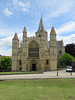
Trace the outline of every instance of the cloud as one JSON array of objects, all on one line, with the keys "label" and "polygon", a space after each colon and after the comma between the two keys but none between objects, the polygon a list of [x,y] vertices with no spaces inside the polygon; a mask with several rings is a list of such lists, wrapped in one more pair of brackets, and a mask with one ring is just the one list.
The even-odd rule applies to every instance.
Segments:
[{"label": "cloud", "polygon": [[14,8],[15,9],[19,11],[21,10],[27,12],[29,12],[29,10],[28,10],[30,7],[31,6],[29,2],[25,2],[17,0],[12,0],[12,1]]},{"label": "cloud", "polygon": [[64,45],[71,43],[75,43],[75,34],[73,34],[65,37],[61,36],[57,36],[57,40],[63,40]]},{"label": "cloud", "polygon": [[56,29],[57,34],[67,33],[70,32],[75,31],[75,21],[70,21],[70,22],[63,24],[60,28]]},{"label": "cloud", "polygon": [[12,37],[5,37],[7,38],[0,39],[0,54],[3,55],[7,56],[11,56],[12,55],[11,51],[12,53],[12,47],[11,49],[12,44],[11,46],[12,42]]},{"label": "cloud", "polygon": [[6,16],[11,16],[13,13],[12,12],[7,9],[9,8],[5,8],[4,11],[3,11]]},{"label": "cloud", "polygon": [[[12,55],[12,42],[13,36],[9,36],[11,37],[6,37],[2,39],[0,39],[0,53],[1,55],[10,56]],[[21,43],[22,37],[22,33],[18,34],[18,36]]]},{"label": "cloud", "polygon": [[20,28],[16,28],[12,27],[14,28],[10,27],[12,28],[6,27],[8,28],[3,27],[5,28],[0,28],[0,37],[9,37],[15,34],[15,32],[21,33],[22,29]]},{"label": "cloud", "polygon": [[30,8],[30,3],[29,2],[25,3],[21,1],[19,3],[18,1],[18,6],[23,8],[21,9],[26,12],[28,12],[29,6]]},{"label": "cloud", "polygon": [[0,47],[0,55],[5,56],[11,56],[12,54],[12,49],[11,48],[7,50],[3,48]]},{"label": "cloud", "polygon": [[[50,15],[50,17],[57,17],[65,13],[66,13],[73,7],[74,3],[72,1],[68,2],[67,1],[63,2],[64,1],[60,2],[59,2],[57,6],[56,6],[54,10]],[[63,5],[63,3],[64,3],[64,4]]]}]

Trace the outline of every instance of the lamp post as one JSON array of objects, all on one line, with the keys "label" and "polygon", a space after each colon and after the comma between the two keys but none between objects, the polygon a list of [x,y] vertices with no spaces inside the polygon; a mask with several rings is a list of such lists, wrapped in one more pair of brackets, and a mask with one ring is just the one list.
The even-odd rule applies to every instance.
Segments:
[{"label": "lamp post", "polygon": [[58,67],[59,63],[57,66],[57,77],[58,75]]}]

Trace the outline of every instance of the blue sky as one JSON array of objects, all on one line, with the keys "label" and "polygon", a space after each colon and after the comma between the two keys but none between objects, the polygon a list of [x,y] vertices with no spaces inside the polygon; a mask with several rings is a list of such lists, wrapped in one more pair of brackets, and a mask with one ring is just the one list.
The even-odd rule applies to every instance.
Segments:
[{"label": "blue sky", "polygon": [[43,20],[45,28],[47,31],[49,36],[51,28],[54,26],[57,34],[57,40],[62,40],[63,38],[64,45],[68,44],[69,43],[75,43],[75,0],[43,0],[0,0],[0,54],[3,55],[7,55],[11,56],[12,54],[12,47],[11,49],[12,43],[12,39],[16,31],[19,37],[20,41],[22,40],[22,34],[24,26],[26,26],[28,34],[28,36],[33,36],[36,31],[37,31],[39,24],[39,23],[41,16],[41,12],[42,14]]}]

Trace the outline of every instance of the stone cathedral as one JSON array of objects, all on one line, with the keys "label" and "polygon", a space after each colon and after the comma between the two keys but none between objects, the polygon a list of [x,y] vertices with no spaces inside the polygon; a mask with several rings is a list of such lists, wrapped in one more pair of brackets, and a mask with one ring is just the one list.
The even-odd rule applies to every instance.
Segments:
[{"label": "stone cathedral", "polygon": [[57,68],[57,58],[62,55],[65,51],[65,49],[63,45],[63,41],[61,40],[62,41],[57,41],[56,38],[56,33],[54,27],[52,27],[50,34],[50,39],[48,42],[48,34],[44,27],[43,21],[42,17],[41,17],[39,25],[37,32],[35,32],[35,36],[31,37],[27,37],[27,32],[26,27],[24,27],[23,34],[23,39],[19,47],[19,40],[17,34],[18,33],[15,33],[14,38],[12,40],[12,71],[45,71],[56,70]]}]

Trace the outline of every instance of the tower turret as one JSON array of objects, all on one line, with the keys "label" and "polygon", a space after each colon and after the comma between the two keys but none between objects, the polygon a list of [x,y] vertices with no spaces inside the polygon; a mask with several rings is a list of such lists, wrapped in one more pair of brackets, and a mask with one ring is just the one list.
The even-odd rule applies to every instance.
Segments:
[{"label": "tower turret", "polygon": [[50,34],[50,41],[56,41],[56,33],[54,27],[52,27]]},{"label": "tower turret", "polygon": [[14,38],[12,40],[12,54],[17,54],[19,50],[19,40],[17,34],[18,33],[15,33]]},{"label": "tower turret", "polygon": [[38,29],[36,33],[35,32],[36,36],[36,37],[40,37],[41,41],[45,41],[43,42],[47,41],[47,31],[45,30],[42,17],[41,17]]},{"label": "tower turret", "polygon": [[18,67],[17,62],[17,54],[19,50],[19,40],[17,34],[18,33],[15,33],[14,38],[12,40],[12,71],[17,71],[18,70],[17,65]]},{"label": "tower turret", "polygon": [[27,38],[27,32],[26,27],[24,27],[23,34],[23,42],[25,42]]},{"label": "tower turret", "polygon": [[56,34],[54,27],[52,27],[50,34],[50,69],[52,70],[56,70],[57,68],[57,47]]}]

